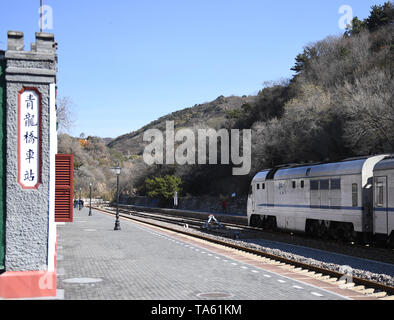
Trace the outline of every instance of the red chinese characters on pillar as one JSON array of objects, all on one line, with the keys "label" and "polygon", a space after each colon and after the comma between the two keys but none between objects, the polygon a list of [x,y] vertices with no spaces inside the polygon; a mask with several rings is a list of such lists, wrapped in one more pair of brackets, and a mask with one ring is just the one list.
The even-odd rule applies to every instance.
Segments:
[{"label": "red chinese characters on pillar", "polygon": [[25,87],[18,93],[18,182],[23,189],[37,189],[41,182],[41,166],[42,162],[41,147],[42,126],[41,119],[41,95],[37,88]]}]

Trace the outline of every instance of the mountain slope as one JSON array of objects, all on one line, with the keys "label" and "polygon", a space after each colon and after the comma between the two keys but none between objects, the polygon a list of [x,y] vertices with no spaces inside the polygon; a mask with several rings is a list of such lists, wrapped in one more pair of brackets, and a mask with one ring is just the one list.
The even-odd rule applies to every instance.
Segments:
[{"label": "mountain slope", "polygon": [[221,96],[213,101],[201,104],[197,104],[192,107],[183,109],[164,116],[152,122],[136,131],[118,137],[109,143],[108,147],[127,156],[136,155],[142,155],[144,147],[147,143],[143,141],[143,135],[146,130],[153,129],[158,129],[164,132],[166,127],[166,121],[174,121],[176,129],[188,127],[189,128],[208,128],[218,129],[224,127],[227,120],[227,116],[234,110],[240,110],[243,105],[253,103],[257,97],[253,96],[242,96],[244,97],[233,96],[227,97]]}]

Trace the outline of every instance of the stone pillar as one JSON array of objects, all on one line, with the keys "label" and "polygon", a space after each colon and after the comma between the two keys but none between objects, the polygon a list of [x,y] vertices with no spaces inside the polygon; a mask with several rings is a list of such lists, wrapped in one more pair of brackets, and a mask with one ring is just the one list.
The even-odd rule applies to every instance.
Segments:
[{"label": "stone pillar", "polygon": [[[8,49],[5,53],[5,91],[6,101],[5,106],[6,118],[6,154],[5,205],[6,209],[5,228],[5,273],[0,276],[0,297],[39,296],[52,295],[56,290],[53,286],[53,280],[56,284],[55,263],[55,252],[56,230],[53,208],[54,194],[54,151],[53,146],[57,138],[53,129],[56,125],[55,108],[55,90],[57,67],[57,46],[53,34],[45,33],[36,33],[36,41],[31,45],[31,51],[24,51],[24,36],[22,32],[8,31]],[[18,282],[20,288],[11,288],[10,284],[7,291],[1,287],[1,281],[8,277],[16,277],[28,274],[32,276],[29,281],[31,288],[24,288],[22,282]]]},{"label": "stone pillar", "polygon": [[5,213],[5,166],[6,162],[5,143],[5,62],[4,51],[0,51],[0,272],[4,270],[5,264],[4,265],[5,251],[5,227],[4,223]]}]

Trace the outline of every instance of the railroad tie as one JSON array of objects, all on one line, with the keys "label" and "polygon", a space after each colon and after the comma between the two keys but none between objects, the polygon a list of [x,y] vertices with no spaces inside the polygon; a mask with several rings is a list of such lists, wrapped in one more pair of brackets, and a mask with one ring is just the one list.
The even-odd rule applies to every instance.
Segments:
[{"label": "railroad tie", "polygon": [[[354,282],[350,282],[350,283],[341,284],[340,287],[343,288],[353,288],[355,287],[355,283]],[[342,280],[345,281],[346,283],[346,280]]]},{"label": "railroad tie", "polygon": [[386,292],[380,291],[382,292],[377,292],[370,295],[371,296],[381,298],[385,297],[387,294]]},{"label": "railroad tie", "polygon": [[361,285],[357,286],[355,286],[351,288],[351,289],[355,291],[362,292],[365,290],[365,286]]},{"label": "railroad tie", "polygon": [[330,283],[334,283],[338,281],[338,278],[334,277],[330,277],[327,279],[325,279],[323,280]]},{"label": "railroad tie", "polygon": [[347,281],[345,280],[339,280],[335,282],[337,283],[335,284],[342,286],[346,285]]},{"label": "railroad tie", "polygon": [[394,300],[394,295],[390,295],[392,296],[387,296],[380,299],[378,300]]},{"label": "railroad tie", "polygon": [[303,269],[299,268],[302,270],[297,270],[296,272],[303,274],[308,274],[309,272],[309,270],[307,269]]},{"label": "railroad tie", "polygon": [[364,289],[363,293],[366,294],[373,294],[375,290],[376,289],[370,288],[366,289]]}]

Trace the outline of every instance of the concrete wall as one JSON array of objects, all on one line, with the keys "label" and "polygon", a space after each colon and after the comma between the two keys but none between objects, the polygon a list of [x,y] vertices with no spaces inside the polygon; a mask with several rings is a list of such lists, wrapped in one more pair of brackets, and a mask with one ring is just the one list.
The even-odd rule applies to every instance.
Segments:
[{"label": "concrete wall", "polygon": [[[24,51],[24,40],[23,33],[10,31],[8,35],[8,49],[5,54],[6,66],[6,132],[7,136],[6,149],[7,162],[6,167],[6,215],[5,228],[6,234],[5,267],[6,271],[17,271],[46,270],[48,265],[48,247],[53,245],[48,243],[49,231],[53,229],[53,222],[49,219],[50,185],[50,94],[49,85],[56,82],[57,61],[56,46],[53,35],[45,33],[36,33],[36,42],[32,44],[30,51]],[[41,150],[41,183],[37,189],[22,189],[18,182],[18,116],[17,112],[18,104],[18,93],[24,87],[32,87],[37,88],[41,95],[41,120],[42,127]]]}]

